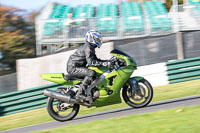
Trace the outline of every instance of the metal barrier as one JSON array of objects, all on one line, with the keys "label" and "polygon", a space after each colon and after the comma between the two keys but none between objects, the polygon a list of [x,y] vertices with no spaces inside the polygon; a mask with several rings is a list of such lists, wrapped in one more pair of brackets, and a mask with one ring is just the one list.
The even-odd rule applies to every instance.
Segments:
[{"label": "metal barrier", "polygon": [[185,59],[181,60],[168,62],[166,63],[167,65],[168,77],[170,85],[172,83],[176,83],[186,81],[197,79],[200,79],[200,57],[196,57],[194,58]]},{"label": "metal barrier", "polygon": [[[147,13],[147,12],[143,10],[143,14],[141,15],[124,16],[120,14],[120,16],[113,16],[88,18],[60,19],[62,18],[54,19],[45,19],[49,17],[39,17],[36,21],[36,29],[37,55],[41,55],[47,53],[53,53],[57,50],[54,49],[61,49],[56,45],[61,45],[66,48],[70,47],[72,43],[82,43],[86,42],[84,37],[87,30],[97,30],[101,32],[103,37],[103,41],[120,40],[130,38],[136,38],[150,36],[158,36],[165,35],[178,32],[179,31],[183,31],[200,30],[200,8],[199,4],[194,4],[190,5],[186,4],[183,5],[173,5],[171,8],[169,13],[161,13],[158,15],[151,15]],[[46,53],[45,51],[46,45],[50,45]],[[42,16],[48,16],[47,14]]]},{"label": "metal barrier", "polygon": [[150,26],[149,30],[150,28],[150,35],[153,36],[157,36],[162,35],[169,34],[174,32],[173,27],[173,22],[169,15],[167,14],[163,14],[159,15],[154,16],[156,15],[154,15],[148,16]]},{"label": "metal barrier", "polygon": [[39,20],[36,30],[37,30],[37,38],[39,38],[40,44],[44,44],[49,43],[53,44],[55,43],[59,44],[63,42],[69,43],[78,42],[84,42],[84,38],[85,34],[88,30],[97,30],[101,32],[104,40],[113,40],[130,38],[134,38],[148,36],[155,36],[164,35],[172,33],[179,31],[192,30],[196,30],[200,29],[200,23],[199,4],[195,5],[173,5],[169,13],[168,14],[152,15],[148,15],[144,13],[144,15],[135,16],[117,17],[119,16],[113,17],[92,18],[66,19],[55,19]]},{"label": "metal barrier", "polygon": [[175,33],[177,31],[197,30],[200,30],[200,17],[199,10],[200,12],[199,4],[190,5],[184,4],[186,5],[173,5],[170,10],[169,15],[172,19],[174,23],[175,31],[174,29]]},{"label": "metal barrier", "polygon": [[58,86],[61,86],[57,84],[50,84],[52,85],[48,85],[32,88],[20,91],[18,91],[1,95],[0,96],[0,116],[3,116],[13,114],[30,110],[41,108],[46,106],[46,97],[42,95],[42,91],[47,88],[52,90],[56,90]]},{"label": "metal barrier", "polygon": [[[39,24],[40,25],[35,27],[41,27],[37,29],[36,29],[38,34],[38,38],[40,38],[39,42],[42,44],[49,43],[60,43],[65,42],[69,43],[76,42],[83,42],[85,41],[84,37],[86,32],[89,30],[97,30],[101,32],[104,41],[130,38],[134,38],[146,36],[163,35],[173,33],[173,24],[171,18],[166,14],[167,15],[147,16],[143,15],[139,16],[117,17],[110,17],[96,18],[74,19],[56,19],[40,20]],[[41,38],[39,37],[42,36]]]}]

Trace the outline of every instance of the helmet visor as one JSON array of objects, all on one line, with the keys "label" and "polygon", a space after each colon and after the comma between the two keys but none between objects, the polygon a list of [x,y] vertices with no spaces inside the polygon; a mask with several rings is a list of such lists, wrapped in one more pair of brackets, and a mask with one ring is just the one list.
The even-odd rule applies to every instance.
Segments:
[{"label": "helmet visor", "polygon": [[93,36],[93,38],[97,43],[101,43],[102,39],[103,38],[99,37]]}]

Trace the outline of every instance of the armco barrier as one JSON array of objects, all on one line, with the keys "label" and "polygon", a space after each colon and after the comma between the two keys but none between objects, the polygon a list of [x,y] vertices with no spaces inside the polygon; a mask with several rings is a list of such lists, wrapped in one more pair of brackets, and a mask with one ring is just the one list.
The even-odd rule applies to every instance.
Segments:
[{"label": "armco barrier", "polygon": [[56,90],[57,87],[61,85],[55,84],[50,84],[52,85],[48,85],[32,88],[20,91],[18,91],[1,95],[0,96],[0,116],[2,116],[17,113],[26,111],[40,108],[45,107],[47,97],[46,99],[46,97],[42,95],[43,90],[49,88],[47,89]]},{"label": "armco barrier", "polygon": [[186,81],[197,79],[200,79],[200,57],[194,57],[196,58],[182,59],[184,60],[171,61],[166,63],[167,67],[168,75],[168,79],[170,84],[172,83],[176,83]]}]

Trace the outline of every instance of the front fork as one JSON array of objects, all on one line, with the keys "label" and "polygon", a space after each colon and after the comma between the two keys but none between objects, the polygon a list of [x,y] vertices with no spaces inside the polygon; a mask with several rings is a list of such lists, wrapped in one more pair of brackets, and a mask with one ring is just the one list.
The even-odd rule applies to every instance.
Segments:
[{"label": "front fork", "polygon": [[133,77],[129,79],[128,82],[130,86],[129,90],[128,90],[131,95],[133,95],[133,93],[134,91],[137,95],[142,96],[141,90],[140,90],[138,82],[143,79],[145,78],[142,77]]}]

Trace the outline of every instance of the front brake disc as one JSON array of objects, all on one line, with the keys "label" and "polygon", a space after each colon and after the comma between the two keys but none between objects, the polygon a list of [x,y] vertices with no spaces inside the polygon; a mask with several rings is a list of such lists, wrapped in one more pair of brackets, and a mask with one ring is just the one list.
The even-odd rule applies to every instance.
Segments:
[{"label": "front brake disc", "polygon": [[[139,91],[136,93],[135,91],[132,91],[131,95],[129,92],[129,96],[134,100],[137,101],[141,101],[144,97],[146,93],[145,88],[141,85],[139,85]],[[138,95],[137,93],[138,93],[140,94]]]}]

